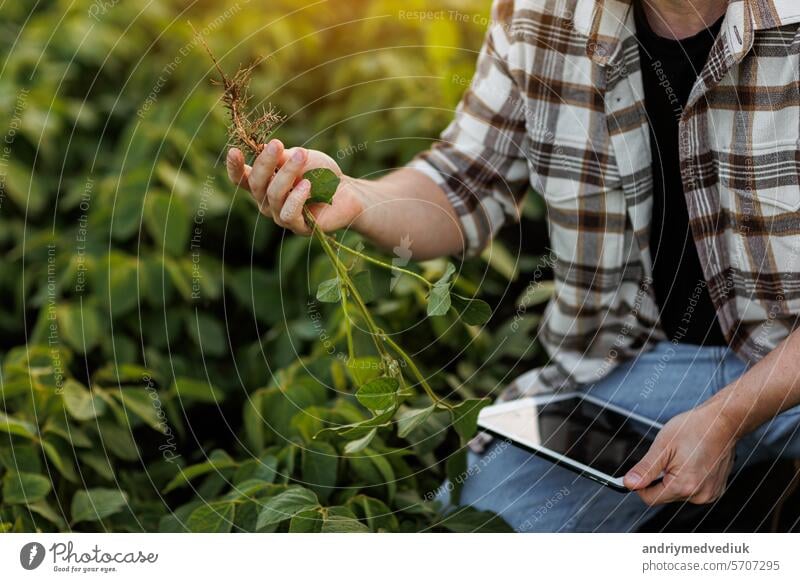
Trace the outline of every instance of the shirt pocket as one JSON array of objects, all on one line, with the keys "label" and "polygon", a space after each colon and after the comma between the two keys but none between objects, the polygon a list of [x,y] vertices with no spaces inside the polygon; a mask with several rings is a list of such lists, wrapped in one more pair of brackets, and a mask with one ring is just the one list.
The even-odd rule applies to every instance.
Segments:
[{"label": "shirt pocket", "polygon": [[584,142],[556,137],[544,130],[529,131],[528,160],[532,186],[546,202],[550,239],[552,250],[559,260],[555,268],[557,291],[561,300],[572,304],[575,308],[605,306],[609,305],[618,291],[621,278],[626,244],[631,240],[626,235],[627,215],[625,198],[615,160],[608,150],[591,151]]},{"label": "shirt pocket", "polygon": [[800,141],[796,138],[789,138],[771,143],[754,144],[746,149],[733,148],[730,152],[723,152],[719,159],[719,177],[722,188],[733,194],[727,199],[733,212],[769,217],[788,212],[793,213],[800,211]]},{"label": "shirt pocket", "polygon": [[[746,296],[737,296],[737,306],[743,320],[753,320],[778,318],[788,313],[800,313],[800,212],[800,142],[794,135],[768,143],[757,143],[719,155],[720,204],[728,227],[725,234],[728,242],[730,261],[738,275],[745,278]],[[787,128],[786,133],[796,133]]]}]

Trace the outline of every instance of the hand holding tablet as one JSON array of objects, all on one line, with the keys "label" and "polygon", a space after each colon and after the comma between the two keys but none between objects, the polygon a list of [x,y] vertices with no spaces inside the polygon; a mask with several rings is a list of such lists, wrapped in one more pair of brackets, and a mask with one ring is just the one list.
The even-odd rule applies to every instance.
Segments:
[{"label": "hand holding tablet", "polygon": [[662,425],[639,415],[578,392],[571,392],[532,397],[494,405],[481,410],[478,426],[490,434],[510,440],[514,444],[621,492],[630,491],[623,485],[623,476],[644,457]]}]

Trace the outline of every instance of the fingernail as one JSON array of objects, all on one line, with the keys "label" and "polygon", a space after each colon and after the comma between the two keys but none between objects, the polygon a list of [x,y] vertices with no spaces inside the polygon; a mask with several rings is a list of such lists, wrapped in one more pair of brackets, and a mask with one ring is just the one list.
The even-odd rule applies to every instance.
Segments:
[{"label": "fingernail", "polygon": [[629,482],[633,487],[637,486],[641,482],[642,478],[639,474],[634,472],[630,472],[625,476],[625,480]]},{"label": "fingernail", "polygon": [[300,149],[299,149],[293,154],[292,159],[295,162],[300,162],[304,161],[305,155],[305,154],[304,150]]},{"label": "fingernail", "polygon": [[267,153],[270,155],[274,155],[277,153],[278,147],[276,142],[272,141],[267,145]]},{"label": "fingernail", "polygon": [[298,184],[297,188],[303,191],[305,191],[309,190],[311,185],[309,180],[307,179],[302,179]]}]

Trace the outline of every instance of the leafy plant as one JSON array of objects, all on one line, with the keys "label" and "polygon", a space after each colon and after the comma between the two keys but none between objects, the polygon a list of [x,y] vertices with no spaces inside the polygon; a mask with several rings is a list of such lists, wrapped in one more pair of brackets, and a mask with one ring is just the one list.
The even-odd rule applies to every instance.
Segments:
[{"label": "leafy plant", "polygon": [[[0,102],[9,114],[0,129],[10,153],[0,156],[0,287],[0,517],[0,531],[254,531],[267,504],[285,491],[303,489],[310,504],[277,522],[262,523],[262,530],[307,531],[366,527],[373,531],[466,531],[503,528],[496,518],[468,510],[445,516],[433,497],[449,469],[457,472],[463,448],[452,411],[434,404],[405,359],[386,345],[403,378],[388,374],[351,289],[354,285],[376,326],[411,357],[435,396],[470,419],[460,402],[479,401],[542,359],[533,338],[546,285],[536,285],[536,303],[523,291],[530,281],[548,278],[542,238],[521,255],[508,231],[483,258],[462,263],[456,278],[443,259],[387,271],[353,234],[326,238],[353,284],[343,281],[318,239],[285,238],[227,184],[219,142],[227,123],[216,92],[205,90],[208,76],[196,37],[183,23],[190,17],[203,38],[237,47],[213,47],[227,62],[255,63],[251,46],[266,54],[270,75],[252,74],[253,93],[270,96],[280,110],[296,112],[273,128],[281,139],[333,153],[347,174],[362,175],[403,164],[444,127],[471,71],[483,28],[470,21],[427,24],[385,16],[430,6],[417,0],[376,0],[368,5],[329,2],[301,12],[292,0],[277,0],[259,8],[259,18],[272,25],[258,31],[248,10],[223,14],[214,3],[120,3],[93,19],[90,0],[68,4],[3,3],[0,42],[6,65],[0,77]],[[532,232],[543,232],[541,202],[534,198],[526,209]],[[470,12],[489,9],[485,2],[459,1],[445,7]],[[479,292],[498,306],[487,326],[488,305],[470,300]],[[346,321],[350,321],[354,356],[348,356]],[[256,120],[271,109],[253,102]],[[443,49],[442,39],[468,50]],[[255,34],[253,42],[229,43]],[[518,306],[507,298],[525,295]]]},{"label": "leafy plant", "polygon": [[[374,415],[362,421],[327,430],[350,440],[345,447],[345,453],[357,453],[367,448],[380,428],[389,426],[405,400],[416,395],[403,372],[401,362],[406,365],[412,377],[429,398],[429,407],[448,411],[464,446],[477,430],[478,411],[489,403],[489,399],[468,400],[455,406],[437,395],[410,355],[377,324],[362,294],[364,288],[372,289],[368,271],[354,271],[336,251],[341,251],[386,270],[415,278],[427,288],[427,314],[433,317],[446,315],[451,309],[458,314],[465,313],[470,325],[484,325],[491,317],[491,308],[480,299],[464,297],[453,293],[453,278],[456,273],[455,265],[448,263],[443,275],[435,283],[407,268],[388,263],[349,246],[319,228],[308,204],[332,204],[340,179],[330,169],[318,168],[307,171],[304,176],[311,184],[310,195],[304,208],[304,217],[332,266],[336,276],[321,283],[316,296],[321,302],[340,303],[349,361],[356,361],[360,356],[356,351],[352,335],[352,320],[358,316],[365,325],[379,359],[380,375],[356,386],[356,399]],[[227,76],[204,40],[200,39],[220,76],[219,84],[223,87],[223,101],[230,114],[229,136],[253,156],[259,155],[280,117],[272,108],[254,118],[253,112],[246,112],[246,105],[251,99],[248,89],[253,66],[241,69],[232,77]],[[420,411],[412,409],[404,412],[405,419],[424,419]],[[405,425],[406,430],[414,429],[412,420]]]}]

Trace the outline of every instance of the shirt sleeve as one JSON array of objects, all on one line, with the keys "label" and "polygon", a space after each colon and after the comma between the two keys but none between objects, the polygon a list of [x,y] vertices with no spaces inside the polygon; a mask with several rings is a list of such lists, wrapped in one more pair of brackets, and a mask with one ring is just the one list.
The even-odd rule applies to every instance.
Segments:
[{"label": "shirt sleeve", "polygon": [[519,206],[529,185],[529,174],[525,155],[527,138],[524,101],[508,67],[510,7],[514,3],[507,0],[495,0],[492,11],[492,23],[478,58],[475,75],[457,107],[454,119],[441,135],[441,140],[430,149],[420,154],[409,163],[409,167],[420,171],[432,179],[443,189],[459,218],[465,239],[467,256],[479,253],[508,219],[519,221]]}]

